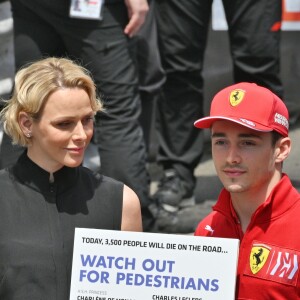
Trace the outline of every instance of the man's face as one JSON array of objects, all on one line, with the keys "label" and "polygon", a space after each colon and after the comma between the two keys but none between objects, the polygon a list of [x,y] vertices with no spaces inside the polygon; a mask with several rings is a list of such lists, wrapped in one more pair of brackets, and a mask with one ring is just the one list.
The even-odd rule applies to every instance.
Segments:
[{"label": "man's face", "polygon": [[212,154],[216,170],[219,177],[225,188],[232,193],[259,193],[269,191],[274,185],[276,180],[275,177],[276,166],[275,168],[276,153],[275,149],[272,145],[272,133],[265,133],[253,130],[230,121],[221,120],[213,122],[212,129]]}]

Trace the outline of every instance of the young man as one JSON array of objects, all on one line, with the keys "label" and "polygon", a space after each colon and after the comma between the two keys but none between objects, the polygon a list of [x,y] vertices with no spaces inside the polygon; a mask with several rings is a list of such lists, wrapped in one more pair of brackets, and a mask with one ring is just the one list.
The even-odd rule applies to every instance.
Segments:
[{"label": "young man", "polygon": [[197,120],[194,125],[198,128],[211,128],[212,148],[212,155],[217,173],[224,187],[212,212],[200,222],[195,232],[195,236],[207,236],[227,238],[236,238],[240,240],[240,249],[237,274],[237,282],[236,299],[300,299],[300,278],[299,274],[300,256],[300,236],[298,231],[300,211],[300,196],[298,192],[292,185],[287,175],[282,172],[283,161],[288,157],[291,147],[291,141],[288,136],[289,120],[288,111],[284,103],[274,94],[269,90],[252,83],[239,83],[221,90],[214,98],[211,105],[210,116]]}]

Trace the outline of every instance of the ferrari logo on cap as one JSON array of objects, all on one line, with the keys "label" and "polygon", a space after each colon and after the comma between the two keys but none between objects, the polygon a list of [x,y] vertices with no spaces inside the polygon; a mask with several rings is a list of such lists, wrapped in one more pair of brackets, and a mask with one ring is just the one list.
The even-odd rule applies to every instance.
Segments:
[{"label": "ferrari logo on cap", "polygon": [[230,103],[232,106],[236,106],[243,100],[245,93],[245,91],[240,89],[236,89],[231,92],[229,97]]},{"label": "ferrari logo on cap", "polygon": [[269,249],[263,245],[259,245],[255,246],[253,244],[250,255],[250,268],[252,273],[255,274],[259,272],[261,270],[265,263],[267,259],[270,252],[270,249]]}]

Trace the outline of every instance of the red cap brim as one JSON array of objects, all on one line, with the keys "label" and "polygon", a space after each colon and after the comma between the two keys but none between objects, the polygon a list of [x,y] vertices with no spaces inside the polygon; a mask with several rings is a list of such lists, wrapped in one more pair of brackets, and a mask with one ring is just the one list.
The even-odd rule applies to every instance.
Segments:
[{"label": "red cap brim", "polygon": [[265,132],[269,132],[273,131],[273,129],[269,127],[259,124],[253,122],[249,120],[234,118],[225,117],[221,116],[213,116],[211,117],[205,117],[195,121],[194,124],[195,127],[204,129],[205,128],[210,128],[215,121],[220,120],[224,120],[233,122],[248,128],[258,131]]}]

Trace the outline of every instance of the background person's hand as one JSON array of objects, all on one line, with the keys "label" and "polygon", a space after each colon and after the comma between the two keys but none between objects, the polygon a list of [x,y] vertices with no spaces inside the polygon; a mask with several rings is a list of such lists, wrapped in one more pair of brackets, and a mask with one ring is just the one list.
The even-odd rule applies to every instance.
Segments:
[{"label": "background person's hand", "polygon": [[129,19],[129,23],[125,26],[124,33],[130,37],[134,36],[139,30],[143,24],[147,15],[149,8],[147,0],[125,0],[125,3],[127,7]]}]

